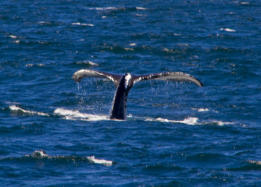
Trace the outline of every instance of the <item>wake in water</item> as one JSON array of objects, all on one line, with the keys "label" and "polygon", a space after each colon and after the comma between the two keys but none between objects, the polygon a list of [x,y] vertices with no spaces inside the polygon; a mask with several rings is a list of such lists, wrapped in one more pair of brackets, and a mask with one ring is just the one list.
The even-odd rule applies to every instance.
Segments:
[{"label": "wake in water", "polygon": [[49,116],[49,114],[41,112],[32,111],[30,110],[26,110],[22,108],[15,105],[11,105],[10,107],[9,105],[9,109],[14,112],[20,112],[24,114],[34,115],[45,116]]},{"label": "wake in water", "polygon": [[[146,121],[154,122],[169,123],[179,124],[194,125],[216,125],[221,126],[228,125],[232,125],[235,123],[231,122],[228,122],[216,120],[207,120],[203,121],[196,117],[188,117],[182,120],[177,120],[162,118],[140,117],[136,116],[128,115],[127,120],[129,119]],[[83,113],[77,110],[73,110],[61,108],[58,108],[54,110],[53,115],[57,115],[62,117],[66,120],[71,120],[92,121],[104,121],[111,120],[108,115],[97,114],[93,114]],[[45,116],[49,117],[52,115],[46,113],[29,110],[24,109],[20,107],[14,105],[10,105],[12,106],[9,106],[9,109],[14,112],[19,112],[23,114]],[[204,109],[204,113],[208,111],[208,109]],[[121,120],[112,120],[115,121],[123,121]],[[201,112],[203,111],[198,111]]]},{"label": "wake in water", "polygon": [[75,120],[92,121],[97,121],[110,120],[110,118],[106,115],[96,115],[92,114],[82,113],[77,110],[70,110],[62,108],[57,108],[56,110],[55,108],[54,114],[57,115],[64,117],[64,119],[71,120]]}]

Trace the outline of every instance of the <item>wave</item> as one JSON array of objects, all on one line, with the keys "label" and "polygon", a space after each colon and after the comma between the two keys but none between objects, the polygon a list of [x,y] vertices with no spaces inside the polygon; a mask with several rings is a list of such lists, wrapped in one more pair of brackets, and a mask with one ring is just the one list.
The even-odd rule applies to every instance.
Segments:
[{"label": "wave", "polygon": [[44,150],[37,150],[32,153],[33,154],[25,155],[25,157],[27,157],[39,159],[45,159],[43,158],[50,159],[62,159],[81,160],[87,160],[91,163],[99,164],[107,166],[112,166],[113,162],[114,161],[108,160],[95,158],[95,156],[80,157],[68,156],[51,156],[47,154]]},{"label": "wave", "polygon": [[93,27],[94,25],[95,24],[82,23],[78,22],[74,22],[73,24],[72,22],[72,25],[77,26],[86,26]]},{"label": "wave", "polygon": [[233,122],[229,122],[216,120],[209,120],[203,121],[205,120],[199,120],[199,118],[195,117],[188,117],[182,120],[172,120],[164,118],[152,118],[148,117],[144,119],[146,120],[145,121],[159,122],[168,123],[180,123],[188,125],[215,125],[219,126],[230,125],[234,124]]},{"label": "wave", "polygon": [[128,10],[137,10],[142,11],[147,10],[147,8],[141,7],[92,7],[87,9],[91,10],[104,11],[121,11],[125,10],[123,11]]},{"label": "wave", "polygon": [[252,170],[261,171],[261,161],[251,160],[247,160],[249,161],[243,162],[243,164],[237,167],[229,168],[226,169],[229,171],[250,171]]},{"label": "wave", "polygon": [[194,117],[190,117],[186,118],[183,120],[173,120],[162,118],[158,117],[160,118],[146,118],[145,121],[152,121],[157,122],[172,123],[181,123],[189,125],[194,125],[198,124],[198,118]]},{"label": "wave", "polygon": [[210,110],[207,108],[192,108],[192,110],[195,110],[199,112],[208,112]]},{"label": "wave", "polygon": [[79,65],[83,65],[94,66],[98,66],[100,65],[96,63],[89,60],[86,60],[82,61],[77,61],[76,64]]},{"label": "wave", "polygon": [[14,112],[20,112],[24,114],[34,115],[45,116],[50,116],[49,114],[41,112],[33,111],[24,109],[15,105],[11,105],[10,107],[9,105],[9,109]]},{"label": "wave", "polygon": [[64,117],[64,119],[71,120],[76,120],[91,121],[95,121],[110,120],[108,116],[106,115],[98,115],[92,114],[82,113],[77,110],[72,110],[61,108],[57,108],[56,110],[55,108],[54,114]]},{"label": "wave", "polygon": [[220,31],[232,32],[236,32],[236,30],[235,29],[227,28],[220,28]]},{"label": "wave", "polygon": [[43,150],[35,150],[33,153],[25,155],[21,157],[9,157],[0,159],[1,161],[16,160],[36,160],[34,159],[41,160],[53,160],[58,161],[56,160],[65,161],[73,161],[71,162],[80,161],[86,161],[90,163],[98,164],[106,166],[111,166],[115,163],[114,162],[110,160],[100,159],[92,155],[93,156],[69,156],[57,155],[55,156],[49,155]]},{"label": "wave", "polygon": [[108,160],[100,159],[95,158],[95,156],[88,156],[87,159],[91,162],[97,164],[101,164],[107,166],[112,166],[113,162],[113,161]]},{"label": "wave", "polygon": [[46,65],[44,64],[41,63],[37,64],[27,64],[24,66],[28,68],[35,67],[44,67]]}]

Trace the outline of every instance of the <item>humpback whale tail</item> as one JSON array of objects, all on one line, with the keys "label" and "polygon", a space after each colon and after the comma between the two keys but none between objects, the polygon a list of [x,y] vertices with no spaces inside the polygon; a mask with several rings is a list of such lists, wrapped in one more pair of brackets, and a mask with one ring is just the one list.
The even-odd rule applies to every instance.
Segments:
[{"label": "humpback whale tail", "polygon": [[110,80],[114,83],[117,88],[114,96],[112,109],[111,112],[110,118],[113,119],[119,119],[121,120],[126,118],[126,106],[128,93],[133,86],[135,84],[140,81],[147,80],[161,80],[180,81],[184,81],[191,82],[197,85],[198,86],[202,87],[203,85],[201,82],[192,76],[188,74],[181,72],[167,72],[151,74],[143,75],[132,75],[129,73],[124,74],[126,75],[120,75],[108,73],[93,70],[85,69],[81,69],[83,70],[76,71],[73,76],[73,78],[76,82],[80,82],[82,78],[87,77],[95,77],[106,78]]}]

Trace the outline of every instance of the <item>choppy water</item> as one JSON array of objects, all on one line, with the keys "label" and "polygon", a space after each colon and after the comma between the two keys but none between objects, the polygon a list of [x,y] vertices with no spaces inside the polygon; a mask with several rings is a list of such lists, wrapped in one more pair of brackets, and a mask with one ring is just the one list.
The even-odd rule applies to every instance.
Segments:
[{"label": "choppy water", "polygon": [[[242,186],[261,186],[261,104],[261,84],[261,54],[261,4],[259,0],[237,0],[225,1],[221,0],[173,1],[86,1],[82,0],[40,1],[20,1],[0,1],[0,142],[0,176],[1,186],[53,186],[123,185],[136,186],[140,185],[169,186]],[[100,79],[85,79],[78,85],[71,79],[73,72],[83,68],[89,68],[102,71],[117,73],[130,72],[136,74],[154,73],[164,71],[183,71],[191,74],[204,82],[204,87],[200,88],[188,83],[179,83],[151,81],[139,83],[132,88],[128,100],[128,116],[126,121],[111,121],[108,117],[115,88],[111,82]]]}]

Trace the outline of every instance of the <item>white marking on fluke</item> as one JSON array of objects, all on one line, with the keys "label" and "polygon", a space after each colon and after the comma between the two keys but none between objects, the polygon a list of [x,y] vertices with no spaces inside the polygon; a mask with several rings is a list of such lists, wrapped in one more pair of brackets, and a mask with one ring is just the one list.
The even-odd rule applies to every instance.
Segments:
[{"label": "white marking on fluke", "polygon": [[127,73],[126,77],[125,75],[125,88],[127,89],[129,82],[130,81],[132,77],[130,73]]}]

